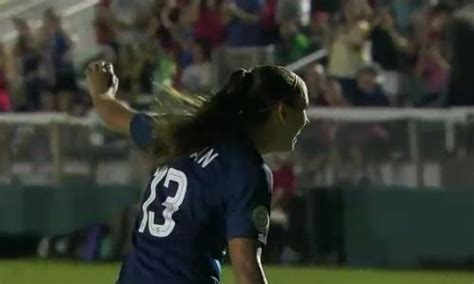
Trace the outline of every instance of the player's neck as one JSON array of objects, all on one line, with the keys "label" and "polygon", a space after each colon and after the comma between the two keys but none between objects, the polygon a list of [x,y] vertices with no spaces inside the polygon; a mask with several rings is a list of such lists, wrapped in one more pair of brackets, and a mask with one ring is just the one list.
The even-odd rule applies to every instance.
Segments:
[{"label": "player's neck", "polygon": [[258,128],[253,130],[254,131],[250,131],[250,139],[253,145],[260,155],[264,155],[270,153],[271,151],[268,146],[269,145],[268,140],[269,135],[265,135],[266,132],[265,129]]}]

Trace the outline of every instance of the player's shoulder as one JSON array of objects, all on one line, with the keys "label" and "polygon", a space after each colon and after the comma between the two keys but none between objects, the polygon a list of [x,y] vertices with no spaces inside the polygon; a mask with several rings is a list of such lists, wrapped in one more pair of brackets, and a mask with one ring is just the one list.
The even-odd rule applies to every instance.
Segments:
[{"label": "player's shoulder", "polygon": [[230,143],[228,144],[223,144],[218,146],[218,150],[222,155],[223,162],[227,165],[224,170],[230,171],[229,175],[238,178],[244,178],[265,179],[271,184],[272,177],[272,173],[269,167],[267,166],[262,157],[252,145],[241,143]]},{"label": "player's shoulder", "polygon": [[228,143],[216,145],[216,149],[220,154],[222,158],[230,167],[234,168],[241,168],[256,169],[260,167],[264,162],[261,156],[252,146],[245,143]]},{"label": "player's shoulder", "polygon": [[129,134],[133,141],[135,145],[139,147],[140,149],[145,150],[151,146],[153,142],[154,130],[154,120],[156,116],[152,114],[141,112],[134,115],[130,121],[129,130]]}]

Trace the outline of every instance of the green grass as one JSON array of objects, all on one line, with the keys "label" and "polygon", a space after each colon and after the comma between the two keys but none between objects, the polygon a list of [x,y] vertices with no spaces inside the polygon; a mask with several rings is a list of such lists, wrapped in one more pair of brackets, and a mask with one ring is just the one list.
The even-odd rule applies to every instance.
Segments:
[{"label": "green grass", "polygon": [[[463,272],[421,271],[382,270],[362,269],[336,269],[318,268],[266,267],[266,271],[271,284],[385,284],[474,284],[474,273]],[[119,264],[87,264],[72,262],[44,261],[33,260],[0,260],[0,284],[54,284],[58,283],[77,284],[91,284],[114,283],[118,269]],[[232,275],[229,268],[225,268],[223,278],[223,284],[233,284]]]}]

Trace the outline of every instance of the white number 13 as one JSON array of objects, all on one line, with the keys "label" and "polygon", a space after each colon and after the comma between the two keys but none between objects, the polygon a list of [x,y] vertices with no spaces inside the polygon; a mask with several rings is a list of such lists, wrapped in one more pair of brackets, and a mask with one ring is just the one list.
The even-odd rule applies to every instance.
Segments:
[{"label": "white number 13", "polygon": [[[173,214],[178,210],[182,203],[183,203],[187,188],[187,178],[184,172],[171,168],[163,168],[156,171],[150,186],[150,197],[142,204],[143,217],[139,229],[140,234],[144,232],[148,224],[148,229],[151,235],[157,237],[161,237],[161,238],[169,236],[175,227],[175,222],[172,218]],[[155,212],[147,210],[151,203],[155,200],[157,187],[159,183],[164,179],[165,177],[164,186],[167,189],[172,181],[177,184],[176,194],[173,196],[168,196],[162,204],[165,208],[162,213],[164,224],[155,224]]]}]

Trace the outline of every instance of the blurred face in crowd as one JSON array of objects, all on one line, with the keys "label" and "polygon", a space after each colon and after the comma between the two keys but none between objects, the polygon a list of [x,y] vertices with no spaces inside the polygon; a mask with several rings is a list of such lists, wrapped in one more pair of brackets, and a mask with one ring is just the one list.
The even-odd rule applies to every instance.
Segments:
[{"label": "blurred face in crowd", "polygon": [[55,34],[60,28],[60,20],[55,18],[46,18],[44,22],[44,23],[47,33],[51,34]]},{"label": "blurred face in crowd", "polygon": [[364,92],[369,93],[375,91],[377,84],[377,74],[373,72],[369,71],[361,71],[357,76],[357,84],[359,89]]},{"label": "blurred face in crowd", "polygon": [[346,105],[345,100],[343,93],[342,88],[338,81],[334,79],[329,79],[326,84],[326,89],[324,93],[324,97],[327,102],[330,106],[342,106]]},{"label": "blurred face in crowd", "polygon": [[215,9],[217,6],[217,1],[215,0],[202,0],[204,5],[209,9]]},{"label": "blurred face in crowd", "polygon": [[19,19],[14,19],[13,21],[15,25],[15,27],[20,36],[25,36],[29,35],[31,30],[28,24],[25,20]]},{"label": "blurred face in crowd", "polygon": [[445,27],[447,24],[450,18],[450,16],[446,13],[438,13],[434,15],[430,23],[431,29],[434,31],[442,31]]},{"label": "blurred face in crowd", "polygon": [[371,14],[372,11],[370,6],[367,1],[368,0],[346,0],[348,1],[344,4],[343,11],[344,16],[347,22],[352,22],[364,19],[368,19],[368,18]]},{"label": "blurred face in crowd", "polygon": [[206,62],[210,61],[210,52],[206,46],[206,44],[198,42],[194,42],[193,44],[192,51],[193,58],[196,63],[199,63]]},{"label": "blurred face in crowd", "polygon": [[290,39],[297,31],[297,26],[292,22],[285,22],[281,24],[280,29],[280,34],[283,39]]},{"label": "blurred face in crowd", "polygon": [[385,27],[393,27],[394,25],[394,18],[389,8],[382,8],[384,9],[380,9],[378,16],[379,20],[381,25]]},{"label": "blurred face in crowd", "polygon": [[313,34],[322,36],[325,30],[328,29],[330,22],[329,23],[330,18],[328,14],[324,12],[318,12],[312,19],[312,20],[310,24],[310,28]]},{"label": "blurred face in crowd", "polygon": [[322,65],[318,64],[313,67],[308,69],[306,72],[304,80],[306,82],[308,89],[308,94],[310,97],[310,102],[316,102],[319,95],[323,94],[325,87],[325,83],[326,83],[324,79],[325,77],[324,68]]}]

